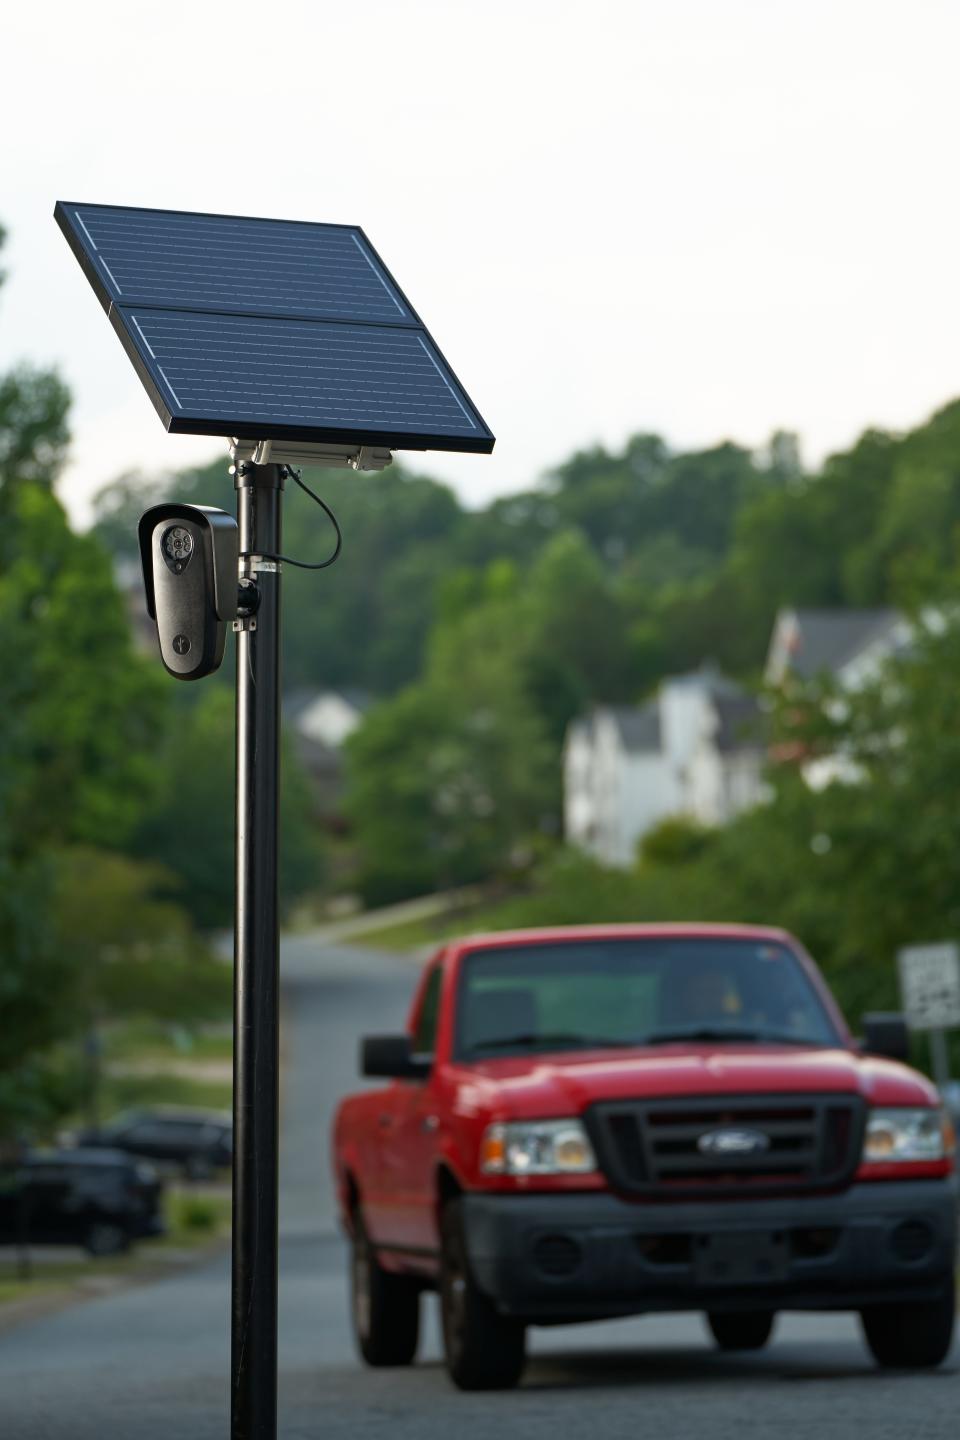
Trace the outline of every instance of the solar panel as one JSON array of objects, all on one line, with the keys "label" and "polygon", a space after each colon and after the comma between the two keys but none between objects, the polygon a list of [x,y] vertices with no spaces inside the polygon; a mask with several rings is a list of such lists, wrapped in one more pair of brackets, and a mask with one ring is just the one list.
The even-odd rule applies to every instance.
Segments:
[{"label": "solar panel", "polygon": [[495,439],[408,301],[359,227],[57,202],[55,216],[119,336],[168,431],[325,445],[342,443],[397,448],[491,452]]}]

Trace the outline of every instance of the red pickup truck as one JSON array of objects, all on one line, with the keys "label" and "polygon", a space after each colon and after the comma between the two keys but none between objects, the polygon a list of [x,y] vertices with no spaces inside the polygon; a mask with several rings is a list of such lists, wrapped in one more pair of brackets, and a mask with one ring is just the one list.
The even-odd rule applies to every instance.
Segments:
[{"label": "red pickup truck", "polygon": [[364,1040],[362,1073],[393,1082],[344,1099],[335,1118],[334,1157],[340,1207],[352,1245],[353,1322],[360,1351],[370,1365],[408,1365],[416,1353],[421,1292],[439,1290],[446,1361],[452,1380],[464,1390],[515,1385],[524,1369],[525,1328],[660,1311],[704,1310],[713,1338],[724,1349],[756,1349],[769,1339],[778,1310],[856,1310],[870,1350],[880,1366],[935,1367],[952,1343],[958,1193],[952,1128],[932,1084],[905,1064],[907,1030],[900,1016],[865,1016],[865,1039],[855,1041],[819,972],[798,941],[781,930],[742,926],[638,925],[528,931],[471,937],[445,945],[427,964],[405,1034]]}]

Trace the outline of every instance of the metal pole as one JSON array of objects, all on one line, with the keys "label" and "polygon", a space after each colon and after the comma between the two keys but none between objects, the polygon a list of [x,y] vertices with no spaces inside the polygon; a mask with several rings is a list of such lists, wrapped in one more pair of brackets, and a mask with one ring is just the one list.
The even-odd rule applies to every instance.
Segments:
[{"label": "metal pole", "polygon": [[[231,1440],[276,1440],[277,1412],[278,1132],[278,923],[277,872],[280,691],[280,570],[277,563],[242,559],[240,575],[253,577],[262,597],[254,620],[241,621],[237,646],[236,802],[237,806],[234,1031],[234,1114]],[[280,553],[282,468],[246,462],[236,467],[240,553],[256,556]]]},{"label": "metal pole", "polygon": [[934,1082],[942,1094],[950,1079],[949,1066],[949,1055],[945,1031],[941,1028],[929,1030],[929,1038]]}]

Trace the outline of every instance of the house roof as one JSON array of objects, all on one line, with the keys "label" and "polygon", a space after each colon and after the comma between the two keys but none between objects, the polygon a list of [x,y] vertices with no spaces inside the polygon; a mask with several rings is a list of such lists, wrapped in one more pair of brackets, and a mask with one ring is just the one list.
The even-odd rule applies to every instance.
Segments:
[{"label": "house roof", "polygon": [[712,703],[719,722],[714,737],[714,741],[721,754],[750,749],[764,749],[762,730],[762,712],[756,699],[748,694],[742,693],[738,695],[714,695]]},{"label": "house roof", "polygon": [[617,706],[604,707],[603,712],[611,718],[616,726],[624,749],[629,752],[659,751],[661,741],[659,704],[655,699],[638,708]]},{"label": "house roof", "polygon": [[803,609],[784,611],[777,617],[767,669],[774,680],[788,670],[805,680],[824,672],[836,673],[870,645],[887,639],[901,622],[902,616],[894,609]]},{"label": "house roof", "polygon": [[284,718],[289,722],[294,723],[307,711],[319,701],[329,698],[335,698],[341,700],[360,713],[364,713],[372,706],[374,698],[369,692],[358,688],[344,687],[339,689],[320,689],[298,688],[287,693],[283,699]]},{"label": "house roof", "polygon": [[740,697],[744,694],[743,687],[737,682],[724,675],[714,661],[706,661],[698,669],[680,674],[666,676],[662,684],[662,688],[687,688],[703,690],[713,697],[722,696]]}]

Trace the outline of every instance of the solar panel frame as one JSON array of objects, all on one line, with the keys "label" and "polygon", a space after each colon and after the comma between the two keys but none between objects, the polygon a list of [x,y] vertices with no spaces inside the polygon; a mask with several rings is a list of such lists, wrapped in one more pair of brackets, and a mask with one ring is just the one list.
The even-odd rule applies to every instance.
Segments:
[{"label": "solar panel frame", "polygon": [[[393,449],[431,449],[490,454],[494,445],[494,436],[400,286],[361,227],[305,221],[285,221],[210,212],[158,211],[139,207],[98,205],[59,201],[54,215],[168,433],[220,435],[252,440],[272,439],[303,443],[376,445]],[[421,337],[440,378],[469,419],[472,433],[458,434],[451,428],[414,428],[392,423],[337,424],[287,423],[238,415],[198,414],[198,407],[176,403],[177,396],[138,327],[131,323],[135,312],[143,312],[220,317],[309,325],[394,330]],[[394,318],[371,319],[319,313],[292,313],[291,305],[260,303],[230,304],[192,299],[190,303],[160,302],[155,291],[145,287],[142,295],[122,289],[82,218],[84,213],[91,222],[94,213],[99,216],[149,217],[237,223],[241,225],[278,226],[289,234],[298,228],[352,237],[393,300],[407,311]]]}]

